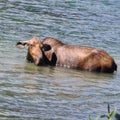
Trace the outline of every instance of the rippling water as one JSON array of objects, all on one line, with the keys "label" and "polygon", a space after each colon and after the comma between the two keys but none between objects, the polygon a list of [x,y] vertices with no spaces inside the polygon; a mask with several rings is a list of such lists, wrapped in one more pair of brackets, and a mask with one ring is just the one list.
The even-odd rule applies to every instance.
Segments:
[{"label": "rippling water", "polygon": [[[40,0],[1,0],[0,3],[0,119],[15,120],[25,120],[29,119],[33,120],[38,119],[45,120],[43,119],[70,120],[87,120],[89,115],[93,116],[94,118],[98,115],[107,114],[107,104],[110,103],[112,109],[117,108],[118,112],[120,112],[120,50],[120,1],[118,0],[50,0],[46,1]],[[27,49],[23,50],[20,50],[15,47],[16,41],[30,39],[34,36],[38,36],[42,39],[48,36],[52,36],[59,39],[64,42],[71,44],[88,45],[101,48],[105,50],[111,54],[115,59],[118,65],[118,71],[113,74],[99,74],[53,67],[37,67],[34,65],[26,62],[25,59]]]}]

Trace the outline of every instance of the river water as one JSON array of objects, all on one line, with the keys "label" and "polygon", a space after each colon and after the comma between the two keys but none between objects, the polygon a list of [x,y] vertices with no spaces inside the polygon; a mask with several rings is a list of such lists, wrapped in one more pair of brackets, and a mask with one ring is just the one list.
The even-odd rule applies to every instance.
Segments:
[{"label": "river water", "polygon": [[[94,118],[99,115],[107,114],[107,104],[109,103],[111,107],[111,110],[117,109],[120,113],[120,45],[120,0],[45,0],[0,0],[0,120],[4,119],[9,120],[88,120],[89,114]],[[100,74],[56,67],[38,67],[32,64],[26,62],[25,58],[27,49],[21,50],[17,49],[15,45],[18,41],[30,39],[35,36],[39,37],[42,39],[46,37],[51,36],[61,40],[62,41],[69,44],[80,45],[86,45],[100,48],[105,50],[113,56],[118,66],[118,71],[113,74]]]}]

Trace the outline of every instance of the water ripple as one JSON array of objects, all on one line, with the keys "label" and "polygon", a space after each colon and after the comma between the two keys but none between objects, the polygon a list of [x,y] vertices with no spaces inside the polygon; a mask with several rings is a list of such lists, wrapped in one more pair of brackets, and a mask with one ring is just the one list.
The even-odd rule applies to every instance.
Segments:
[{"label": "water ripple", "polygon": [[[1,10],[0,19],[0,35],[1,33],[0,40],[0,119],[15,120],[34,119],[75,120],[84,120],[88,119],[88,116],[91,115],[95,117],[100,114],[104,114],[107,110],[107,104],[110,103],[110,105],[117,107],[120,106],[120,89],[119,85],[120,71],[120,51],[119,47],[120,41],[120,12],[119,8],[120,0],[111,0],[107,1],[101,0],[86,1],[82,0],[62,0],[58,1],[56,0],[52,1],[50,0],[46,1],[34,0],[20,0],[0,0],[0,12]],[[113,74],[100,74],[68,69],[55,67],[38,67],[31,63],[27,63],[25,59],[27,51],[27,48],[23,50],[18,50],[15,46],[16,42],[20,40],[24,40],[29,39],[34,36],[39,36],[41,39],[47,36],[52,36],[57,38],[66,43],[71,44],[88,45],[101,48],[109,52],[115,59],[118,65],[118,71]]]}]

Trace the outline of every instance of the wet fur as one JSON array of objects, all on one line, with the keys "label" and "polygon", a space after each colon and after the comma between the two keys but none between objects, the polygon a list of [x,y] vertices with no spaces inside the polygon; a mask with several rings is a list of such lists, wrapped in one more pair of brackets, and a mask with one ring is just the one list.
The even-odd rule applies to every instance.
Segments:
[{"label": "wet fur", "polygon": [[[46,65],[59,66],[68,68],[84,70],[88,71],[103,72],[108,73],[112,73],[117,70],[117,66],[114,60],[108,53],[103,50],[86,46],[67,45],[56,39],[54,38],[48,37],[43,40],[40,43],[38,38],[34,38],[29,41],[26,42],[27,45],[28,43],[28,48],[27,59],[28,61],[33,62],[37,65]],[[20,42],[18,45],[23,44],[21,45],[25,45],[25,42]],[[33,47],[32,49],[31,47],[31,43]],[[45,46],[49,46],[50,47],[45,47]],[[49,48],[48,50],[46,49]]]},{"label": "wet fur", "polygon": [[60,41],[53,38],[48,37],[43,40],[43,44],[49,44],[51,46],[52,50],[45,52],[46,56],[48,56],[48,58],[50,61],[52,57],[50,56],[54,54],[56,57],[56,61],[51,61],[52,64],[58,66],[64,67],[77,69],[91,71],[102,72],[109,73],[113,73],[116,69],[117,71],[117,66],[113,59],[108,53],[103,50],[86,46],[79,46],[71,45],[67,45],[61,42]]}]

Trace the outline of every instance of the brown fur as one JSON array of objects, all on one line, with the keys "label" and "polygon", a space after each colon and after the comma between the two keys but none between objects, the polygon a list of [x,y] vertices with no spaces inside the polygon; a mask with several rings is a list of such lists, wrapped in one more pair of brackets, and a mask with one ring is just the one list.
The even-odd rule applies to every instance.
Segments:
[{"label": "brown fur", "polygon": [[[103,50],[86,46],[81,46],[69,45],[65,44],[58,40],[50,37],[48,37],[41,41],[40,42],[39,38],[34,38],[25,42],[19,42],[20,43],[16,46],[25,45],[25,43],[28,45],[28,49],[27,60],[33,62],[37,65],[48,65],[59,66],[68,68],[72,68],[77,69],[91,71],[99,72],[112,73],[117,70],[117,66],[113,59],[108,53]],[[45,50],[45,46],[47,45],[46,49],[49,45],[49,50]]]}]

